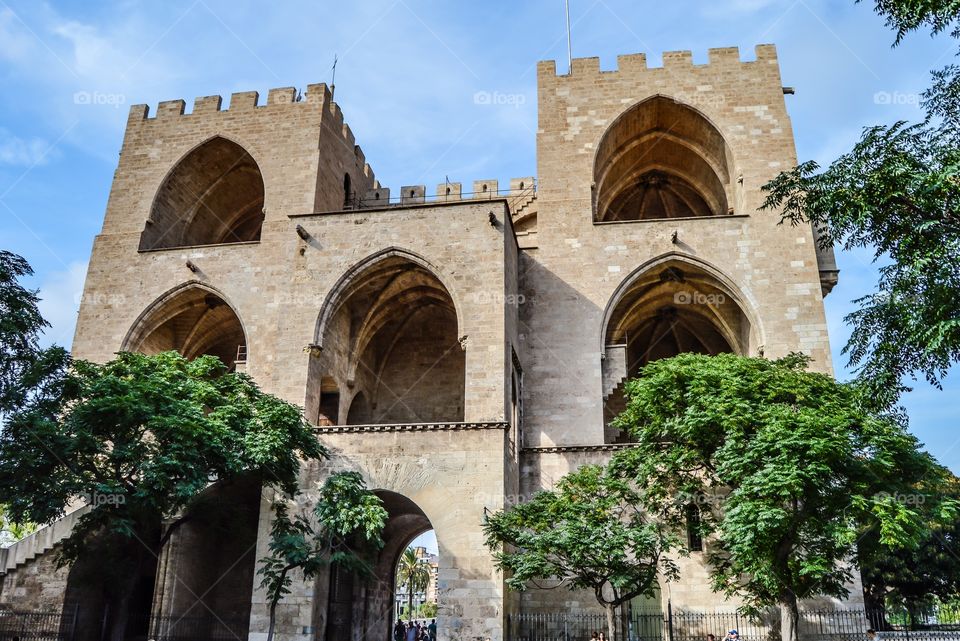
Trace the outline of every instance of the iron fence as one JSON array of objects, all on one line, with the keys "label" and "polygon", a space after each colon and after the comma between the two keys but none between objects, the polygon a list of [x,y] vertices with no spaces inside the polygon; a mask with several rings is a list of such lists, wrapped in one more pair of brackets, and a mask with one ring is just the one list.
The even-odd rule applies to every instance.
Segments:
[{"label": "iron fence", "polygon": [[[740,641],[780,641],[780,615],[777,609],[766,610],[755,616],[746,616],[736,611],[717,611],[713,612],[674,610],[668,606],[666,612],[634,612],[618,615],[616,622],[616,639],[630,641],[705,641],[711,633],[718,641],[723,640],[729,630],[738,630]],[[921,617],[905,619],[901,613],[860,610],[826,610],[801,610],[798,631],[800,641],[866,641],[868,629],[876,630],[878,641],[960,641],[960,619],[955,611],[944,610]],[[601,613],[550,612],[512,614],[507,617],[506,638],[510,641],[588,641],[594,632],[607,632],[606,616]]]},{"label": "iron fence", "polygon": [[211,616],[199,617],[186,617],[166,616],[150,618],[148,639],[152,641],[246,641],[248,637],[249,625],[249,619],[237,620],[225,619]]},{"label": "iron fence", "polygon": [[76,624],[77,608],[68,611],[54,612],[25,612],[0,608],[0,641],[72,641]]}]

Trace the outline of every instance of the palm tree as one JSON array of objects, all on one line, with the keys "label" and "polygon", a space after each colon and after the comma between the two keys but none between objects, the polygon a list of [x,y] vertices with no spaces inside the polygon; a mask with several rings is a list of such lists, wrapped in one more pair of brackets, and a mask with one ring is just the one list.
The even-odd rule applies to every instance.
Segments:
[{"label": "palm tree", "polygon": [[430,572],[428,564],[422,558],[418,557],[414,548],[408,547],[402,555],[397,568],[397,582],[406,587],[408,604],[407,617],[412,619],[413,597],[414,593],[425,591],[430,579]]}]

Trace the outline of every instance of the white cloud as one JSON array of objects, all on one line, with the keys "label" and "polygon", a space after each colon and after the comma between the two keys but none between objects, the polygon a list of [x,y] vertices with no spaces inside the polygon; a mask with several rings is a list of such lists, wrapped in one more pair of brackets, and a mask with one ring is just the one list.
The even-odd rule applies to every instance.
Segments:
[{"label": "white cloud", "polygon": [[14,135],[5,129],[0,128],[0,164],[5,165],[23,166],[27,167],[46,163],[52,155],[48,141],[37,138],[25,139]]},{"label": "white cloud", "polygon": [[24,32],[14,12],[8,8],[0,8],[0,59],[16,60],[24,58],[32,46],[30,34]]},{"label": "white cloud", "polygon": [[87,269],[86,262],[73,262],[65,270],[48,273],[39,288],[40,303],[39,308],[42,315],[52,325],[44,333],[45,343],[54,343],[69,348],[72,342]]}]

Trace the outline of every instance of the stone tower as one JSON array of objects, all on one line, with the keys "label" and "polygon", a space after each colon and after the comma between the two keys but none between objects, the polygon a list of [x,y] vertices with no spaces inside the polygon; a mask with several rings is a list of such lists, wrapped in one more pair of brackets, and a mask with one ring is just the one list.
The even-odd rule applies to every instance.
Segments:
[{"label": "stone tower", "polygon": [[[388,507],[390,519],[373,581],[335,570],[313,582],[299,581],[278,610],[280,639],[387,639],[393,608],[395,563],[413,537],[432,528],[437,534],[440,639],[502,639],[509,613],[596,607],[589,595],[548,590],[509,595],[482,542],[481,516],[545,487],[584,462],[601,462],[626,439],[607,424],[623,405],[622,383],[648,361],[686,351],[776,356],[804,350],[822,372],[831,368],[822,297],[837,277],[830,253],[818,254],[810,228],[779,226],[777,215],[758,212],[762,184],[797,161],[774,48],[766,44],[746,63],[735,49],[711,49],[708,65],[693,65],[690,52],[665,53],[663,68],[648,68],[642,55],[622,56],[615,71],[601,71],[598,58],[576,59],[569,74],[558,76],[553,61],[539,64],[538,176],[513,179],[501,190],[496,180],[440,184],[433,195],[422,185],[402,186],[398,195],[378,183],[325,85],[271,90],[263,106],[255,92],[234,94],[225,110],[218,96],[197,99],[188,115],[183,100],[161,103],[154,118],[143,105],[132,107],[101,234],[95,240],[74,345],[75,357],[103,362],[119,350],[217,355],[231,367],[248,372],[266,390],[301,406],[334,457],[303,472],[304,504],[332,469],[359,470]],[[254,569],[267,550],[272,498],[255,486],[209,489],[239,516],[228,537],[202,519],[176,532],[144,579],[139,611],[162,623],[193,614],[209,635],[226,627],[239,638],[264,639],[267,609]],[[0,554],[1,599],[29,607],[81,604],[81,630],[98,630],[97,605],[68,569],[54,570],[50,552],[69,530],[70,517]],[[719,599],[705,591],[705,568],[696,553],[683,562],[684,579],[669,589],[674,605],[713,609]]]}]

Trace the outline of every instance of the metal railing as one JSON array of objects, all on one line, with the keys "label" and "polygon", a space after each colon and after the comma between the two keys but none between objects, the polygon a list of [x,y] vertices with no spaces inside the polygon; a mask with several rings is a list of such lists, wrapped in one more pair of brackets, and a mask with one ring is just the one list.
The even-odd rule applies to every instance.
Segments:
[{"label": "metal railing", "polygon": [[73,641],[78,609],[76,608],[60,612],[28,612],[11,610],[0,607],[0,641]]},{"label": "metal railing", "polygon": [[222,619],[214,616],[192,617],[162,616],[150,618],[148,638],[152,641],[247,641],[249,628],[249,619]]},{"label": "metal railing", "polygon": [[[821,610],[801,610],[798,634],[801,641],[866,641],[868,628],[876,630],[880,641],[960,641],[960,613],[946,609],[920,617],[915,616],[909,624],[904,613],[872,611],[861,609],[825,609]],[[674,610],[668,607],[666,612],[633,612],[625,616],[621,613],[616,619],[617,641],[705,641],[710,634],[722,641],[729,630],[738,630],[740,641],[774,641],[780,638],[780,615],[778,609],[770,609],[750,618],[733,610],[728,612]],[[506,635],[507,641],[588,641],[594,632],[607,632],[606,616],[601,613],[544,612],[508,614]]]},{"label": "metal railing", "polygon": [[345,198],[344,210],[352,210],[387,207],[396,207],[410,205],[431,204],[451,202],[474,202],[480,200],[507,199],[511,212],[519,208],[524,201],[533,198],[536,194],[536,184],[520,189],[500,189],[476,192],[444,193],[430,195],[423,193],[392,195],[388,198],[369,198],[353,192]]}]

